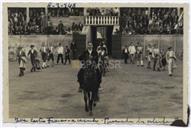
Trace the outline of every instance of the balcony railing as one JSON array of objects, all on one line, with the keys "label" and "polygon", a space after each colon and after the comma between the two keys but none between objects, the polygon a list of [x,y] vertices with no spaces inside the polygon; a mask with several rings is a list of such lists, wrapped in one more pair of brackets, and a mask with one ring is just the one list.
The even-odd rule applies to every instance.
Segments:
[{"label": "balcony railing", "polygon": [[85,25],[119,25],[119,17],[117,16],[86,16],[85,19]]}]

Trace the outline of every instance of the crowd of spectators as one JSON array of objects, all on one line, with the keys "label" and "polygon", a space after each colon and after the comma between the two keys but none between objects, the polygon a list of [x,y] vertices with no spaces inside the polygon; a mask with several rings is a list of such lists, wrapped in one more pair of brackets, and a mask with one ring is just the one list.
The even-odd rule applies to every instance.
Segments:
[{"label": "crowd of spectators", "polygon": [[9,8],[8,11],[8,26],[9,34],[14,35],[26,34],[37,33],[45,33],[46,21],[45,10],[42,8],[30,8],[29,13],[29,18],[27,23],[26,8]]},{"label": "crowd of spectators", "polygon": [[23,30],[24,32],[26,28],[25,27],[27,23],[26,22],[26,9],[24,8],[19,8],[13,9],[15,8],[9,8],[8,11],[8,29],[10,34],[18,34],[23,33]]},{"label": "crowd of spectators", "polygon": [[[151,7],[150,12],[148,8],[122,8],[121,11],[120,27],[120,31],[123,33],[128,33],[129,35],[134,34],[168,34],[183,33],[183,22],[182,24],[179,20],[180,15],[178,15],[178,11],[177,8],[152,8]],[[180,14],[181,14],[183,10],[180,9]],[[178,24],[178,28],[177,26]]]},{"label": "crowd of spectators", "polygon": [[[86,15],[95,16],[119,16],[120,11],[120,27],[119,32],[123,34],[130,34],[128,35],[135,34],[172,34],[183,33],[183,10],[184,9],[180,8],[179,13],[177,8],[121,8],[119,11],[119,8],[88,8]],[[82,23],[71,23],[71,27],[67,27],[63,25],[61,20],[58,25],[54,26],[51,22],[50,17],[78,16],[82,16],[84,11],[83,8],[48,8],[48,15],[45,15],[45,8],[29,8],[29,18],[27,21],[27,12],[26,8],[8,8],[8,26],[9,34],[15,35],[26,34],[63,34],[70,33],[74,31],[82,31],[83,25]]]},{"label": "crowd of spectators", "polygon": [[75,23],[73,22],[71,26],[65,27],[67,26],[64,26],[63,22],[60,20],[58,25],[57,26],[53,26],[53,23],[50,21],[48,21],[47,34],[54,34],[52,35],[56,34],[55,35],[59,34],[61,35],[68,34],[72,34],[72,32],[81,32],[83,28],[83,24],[81,22],[77,23]]},{"label": "crowd of spectators", "polygon": [[82,8],[48,8],[48,16],[51,17],[61,17],[76,16],[83,16],[84,12],[84,9]]},{"label": "crowd of spectators", "polygon": [[81,31],[83,27],[83,24],[81,23],[75,24],[77,23],[71,23],[71,26],[69,27],[65,27],[61,20],[57,26],[53,26],[53,24],[45,14],[45,9],[43,8],[30,8],[29,11],[29,18],[27,23],[26,14],[26,8],[9,8],[8,11],[8,21],[9,25],[8,26],[9,34],[12,35],[18,35],[37,34],[65,34],[69,33],[69,34],[74,31]]},{"label": "crowd of spectators", "polygon": [[88,8],[86,13],[87,13],[88,16],[119,16],[119,8]]}]

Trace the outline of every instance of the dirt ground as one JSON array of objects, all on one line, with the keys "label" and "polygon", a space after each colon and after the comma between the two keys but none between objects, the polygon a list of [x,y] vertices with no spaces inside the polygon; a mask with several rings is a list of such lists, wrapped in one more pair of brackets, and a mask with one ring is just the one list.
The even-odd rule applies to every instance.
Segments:
[{"label": "dirt ground", "polygon": [[[103,118],[107,116],[114,118],[123,118],[130,117],[128,118],[149,117],[181,117],[182,115],[183,84],[182,62],[179,61],[173,77],[169,77],[167,71],[159,72],[154,72],[144,67],[139,67],[129,64],[125,65],[122,61],[121,68],[110,70],[103,79],[102,84],[103,90],[100,94],[100,101],[94,109],[93,112],[95,118]],[[27,69],[24,77],[18,77],[18,64],[15,62],[9,62],[9,108],[10,117],[19,117],[23,118],[38,117],[47,118],[45,117],[64,118],[86,118],[90,116],[84,110],[83,94],[78,92],[77,74],[78,70],[69,65],[56,65],[52,68],[47,68],[40,72],[31,73],[30,70],[31,66],[28,60]]]}]

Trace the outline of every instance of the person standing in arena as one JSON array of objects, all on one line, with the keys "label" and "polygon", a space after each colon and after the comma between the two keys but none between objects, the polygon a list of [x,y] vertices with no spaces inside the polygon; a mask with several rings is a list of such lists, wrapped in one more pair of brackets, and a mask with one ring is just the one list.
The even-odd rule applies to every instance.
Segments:
[{"label": "person standing in arena", "polygon": [[168,65],[168,72],[169,76],[172,76],[173,72],[173,68],[175,67],[175,62],[176,58],[175,53],[172,49],[172,47],[169,47],[167,52],[166,53],[166,58]]},{"label": "person standing in arena", "polygon": [[135,45],[134,47],[133,42],[131,42],[129,48],[128,46],[128,50],[130,55],[130,60],[131,64],[134,64],[134,62],[136,50]]},{"label": "person standing in arena", "polygon": [[31,72],[35,72],[36,70],[36,59],[38,54],[36,50],[34,49],[34,45],[31,45],[30,48],[31,48],[28,53],[28,56],[30,56],[31,63],[32,65]]},{"label": "person standing in arena", "polygon": [[26,59],[26,54],[24,50],[23,51],[23,47],[19,47],[18,50],[18,54],[17,54],[19,66],[20,71],[19,74],[20,78],[22,76],[24,76],[25,66],[27,60]]},{"label": "person standing in arena", "polygon": [[155,70],[160,71],[160,61],[159,63],[160,59],[159,61],[160,57],[159,59],[160,55],[160,51],[158,47],[157,48],[157,44],[155,44],[154,47],[152,55],[153,57],[153,62],[154,60],[153,65],[153,71],[157,71]]},{"label": "person standing in arena", "polygon": [[57,49],[58,56],[57,57],[57,65],[59,62],[61,58],[62,65],[63,63],[64,65],[63,59],[63,55],[64,49],[62,45],[61,44],[60,42],[59,45]]},{"label": "person standing in arena", "polygon": [[77,47],[75,42],[73,40],[70,46],[70,48],[72,52],[72,56],[73,58],[71,59],[76,59],[76,55]]},{"label": "person standing in arena", "polygon": [[144,66],[143,61],[143,49],[142,45],[138,42],[137,43],[136,49],[137,61],[137,66],[142,66],[143,67]]},{"label": "person standing in arena", "polygon": [[162,49],[160,53],[161,55],[160,62],[161,60],[160,64],[161,62],[161,70],[165,71],[166,63],[167,65],[166,58],[166,52]]},{"label": "person standing in arena", "polygon": [[47,46],[46,48],[45,43],[43,43],[41,49],[40,50],[43,63],[42,64],[42,68],[47,68],[47,56],[48,58],[47,51]]},{"label": "person standing in arena", "polygon": [[51,43],[48,49],[48,63],[51,59],[52,62],[51,63],[52,68],[54,65],[54,47]]},{"label": "person standing in arena", "polygon": [[146,52],[147,50],[147,62],[148,60],[147,67],[149,69],[151,69],[151,63],[152,57],[153,47],[150,45],[152,44],[148,44],[147,48]]},{"label": "person standing in arena", "polygon": [[65,63],[64,64],[68,63],[67,62],[68,60],[70,65],[71,64],[70,55],[70,50],[68,46],[66,46],[65,51]]},{"label": "person standing in arena", "polygon": [[128,62],[127,63],[128,57],[128,52],[129,54],[127,45],[125,45],[125,49],[124,47],[122,54],[123,52],[124,59],[124,63],[127,64]]}]

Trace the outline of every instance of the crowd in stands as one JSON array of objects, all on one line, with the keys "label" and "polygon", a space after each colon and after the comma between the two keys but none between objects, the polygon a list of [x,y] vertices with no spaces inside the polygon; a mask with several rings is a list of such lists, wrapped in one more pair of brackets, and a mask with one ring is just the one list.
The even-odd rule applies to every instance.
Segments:
[{"label": "crowd in stands", "polygon": [[119,16],[119,8],[88,8],[87,11],[87,15],[90,16]]},{"label": "crowd in stands", "polygon": [[64,26],[63,22],[60,20],[58,25],[57,26],[53,26],[53,23],[50,21],[48,21],[47,32],[47,34],[54,34],[52,35],[56,34],[55,35],[59,34],[63,35],[64,34],[72,34],[72,32],[78,32],[82,31],[83,25],[81,22],[79,23],[78,24],[73,22],[71,26],[68,27]]},{"label": "crowd in stands", "polygon": [[[151,8],[149,12],[148,8],[122,8],[121,11],[121,17],[120,22],[121,26],[120,27],[120,31],[123,33],[128,33],[129,35],[134,34],[168,34],[183,33],[183,20],[181,21],[179,21],[179,19],[183,10],[180,9],[180,13],[178,16],[178,12],[177,8]],[[178,24],[178,28],[177,26]]]},{"label": "crowd in stands", "polygon": [[49,11],[48,16],[55,17],[61,17],[76,16],[83,16],[84,12],[83,8],[48,8],[48,13]]},{"label": "crowd in stands", "polygon": [[23,32],[24,31],[26,31],[23,29],[27,29],[25,27],[27,23],[26,22],[26,9],[24,8],[19,8],[15,9],[13,8],[9,8],[8,11],[8,27],[9,33],[14,34],[19,34]]},{"label": "crowd in stands", "polygon": [[[119,33],[132,35],[135,34],[183,34],[183,10],[184,9],[180,8],[179,13],[177,8],[121,8],[119,11],[119,8],[88,8],[86,15],[91,16],[119,16],[120,11],[120,26]],[[83,16],[84,8],[48,8],[48,12],[46,16],[45,12],[45,8],[29,8],[29,19],[27,19],[27,12],[26,8],[8,8],[8,21],[9,33],[10,35],[31,34],[63,34],[70,33],[73,31],[82,31],[83,25],[82,23],[71,23],[71,26],[65,27],[62,22],[55,26],[54,26],[49,17],[54,17],[77,16]]]},{"label": "crowd in stands", "polygon": [[[78,31],[82,31],[83,25],[82,23],[71,23],[71,26],[67,27],[65,27],[61,20],[57,26],[53,26],[53,24],[49,18],[49,17],[45,15],[45,9],[41,8],[30,8],[29,11],[29,18],[27,23],[26,14],[26,8],[12,8],[8,10],[8,21],[9,25],[8,26],[9,34],[12,35],[18,35],[37,34],[71,34],[71,32],[75,31],[80,32]],[[74,13],[72,14],[75,14],[75,11],[73,11]]]}]

